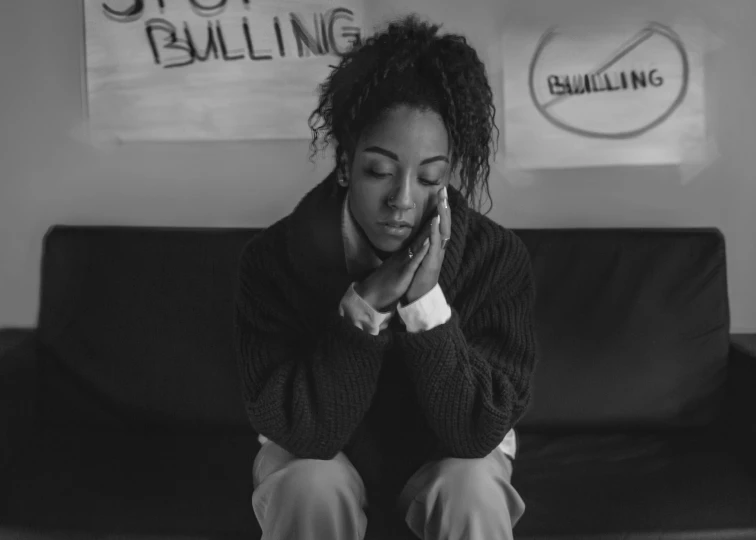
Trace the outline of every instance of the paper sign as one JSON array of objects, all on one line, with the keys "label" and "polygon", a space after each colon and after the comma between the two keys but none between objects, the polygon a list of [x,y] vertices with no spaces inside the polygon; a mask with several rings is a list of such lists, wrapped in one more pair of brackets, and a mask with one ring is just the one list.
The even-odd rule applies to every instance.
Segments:
[{"label": "paper sign", "polygon": [[361,37],[361,21],[357,0],[310,2],[261,3],[254,0],[84,0],[86,23],[86,63],[90,129],[94,134],[125,140],[207,140],[291,138],[310,138],[307,120],[317,103],[316,88],[328,75],[343,53]]},{"label": "paper sign", "polygon": [[689,155],[691,144],[705,144],[705,127],[702,52],[692,41],[697,33],[659,23],[627,24],[562,27],[513,29],[506,31],[503,41],[505,121],[505,158],[510,168],[532,169],[620,165],[680,164]]}]

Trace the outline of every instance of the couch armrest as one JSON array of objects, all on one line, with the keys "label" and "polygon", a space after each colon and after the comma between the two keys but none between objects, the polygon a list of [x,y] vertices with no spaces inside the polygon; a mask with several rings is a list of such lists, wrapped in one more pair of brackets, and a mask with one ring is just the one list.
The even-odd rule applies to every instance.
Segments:
[{"label": "couch armrest", "polygon": [[13,454],[21,450],[28,440],[35,422],[37,358],[35,332],[31,329],[0,329],[0,472],[8,465]]},{"label": "couch armrest", "polygon": [[735,334],[731,334],[731,344],[741,352],[751,356],[749,357],[756,359],[756,333],[742,334],[744,333],[739,333]]},{"label": "couch armrest", "polygon": [[[34,329],[28,328],[0,328],[0,359],[2,359],[10,350],[14,349],[25,340],[34,336]],[[6,370],[1,360],[0,361],[0,374]]]},{"label": "couch armrest", "polygon": [[725,403],[725,421],[728,431],[735,436],[739,443],[752,443],[756,438],[756,334],[733,334],[731,337]]}]

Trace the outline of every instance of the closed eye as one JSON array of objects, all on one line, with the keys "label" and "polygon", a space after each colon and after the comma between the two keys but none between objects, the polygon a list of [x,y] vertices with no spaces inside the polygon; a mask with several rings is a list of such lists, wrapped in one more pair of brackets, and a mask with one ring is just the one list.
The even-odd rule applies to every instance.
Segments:
[{"label": "closed eye", "polygon": [[[392,173],[382,173],[375,171],[369,171],[369,175],[375,178],[379,179],[383,179],[392,176]],[[436,186],[440,185],[441,181],[435,181],[422,178],[417,178],[423,185],[430,186]]]}]

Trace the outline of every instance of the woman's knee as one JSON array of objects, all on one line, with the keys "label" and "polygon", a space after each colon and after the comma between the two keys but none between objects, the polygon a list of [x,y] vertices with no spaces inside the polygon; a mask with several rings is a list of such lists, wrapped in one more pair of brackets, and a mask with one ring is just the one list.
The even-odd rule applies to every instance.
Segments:
[{"label": "woman's knee", "polygon": [[295,459],[263,480],[253,494],[252,501],[255,514],[264,532],[264,538],[304,538],[311,539],[328,538],[353,540],[364,537],[367,521],[364,513],[365,497],[360,478],[346,460],[329,460]]},{"label": "woman's knee", "polygon": [[421,469],[405,488],[401,502],[407,525],[421,538],[493,538],[512,539],[512,528],[524,511],[524,504],[509,482],[511,471],[509,464],[490,456],[486,459],[445,459]]},{"label": "woman's knee", "polygon": [[506,472],[502,474],[497,470],[492,471],[491,463],[484,460],[454,460],[458,463],[452,463],[443,470],[440,485],[440,499],[458,514],[464,516],[489,514],[492,519],[505,519],[510,527],[514,525],[524,513],[525,505],[520,496],[510,483],[511,472]]},{"label": "woman's knee", "polygon": [[454,501],[454,505],[475,504],[481,500],[489,500],[499,498],[501,494],[501,479],[491,474],[491,470],[481,460],[459,459],[449,460],[439,472],[440,488],[445,500]]},{"label": "woman's knee", "polygon": [[356,480],[350,470],[337,460],[299,459],[288,464],[282,472],[279,482],[278,489],[284,493],[286,497],[301,500],[320,500],[325,501],[346,493],[350,493],[359,498],[360,486],[356,484]]}]

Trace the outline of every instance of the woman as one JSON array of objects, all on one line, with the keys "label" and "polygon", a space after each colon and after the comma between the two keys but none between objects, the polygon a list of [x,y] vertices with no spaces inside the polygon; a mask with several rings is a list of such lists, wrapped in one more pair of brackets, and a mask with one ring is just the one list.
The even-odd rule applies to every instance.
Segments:
[{"label": "woman", "polygon": [[[527,251],[515,235],[468,207],[467,200],[487,184],[495,111],[483,63],[461,35],[439,35],[437,27],[411,17],[394,23],[347,54],[320,87],[319,105],[310,118],[315,152],[319,143],[334,145],[335,171],[305,196],[293,212],[254,238],[242,253],[236,320],[237,347],[247,410],[252,425],[265,441],[255,461],[253,506],[265,539],[357,539],[365,536],[367,506],[396,510],[419,539],[508,539],[525,506],[510,483],[516,440],[513,428],[529,403],[534,357],[534,334],[531,319],[534,291]],[[449,185],[455,174],[465,194]]]}]

